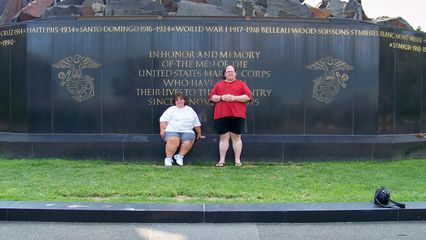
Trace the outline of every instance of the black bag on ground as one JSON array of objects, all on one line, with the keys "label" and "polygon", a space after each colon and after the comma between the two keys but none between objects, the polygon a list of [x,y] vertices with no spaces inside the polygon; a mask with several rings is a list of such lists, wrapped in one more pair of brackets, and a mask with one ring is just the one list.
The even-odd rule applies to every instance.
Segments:
[{"label": "black bag on ground", "polygon": [[[381,187],[376,190],[374,198],[374,204],[381,207],[387,208],[391,208],[395,206],[397,206],[401,208],[405,208],[405,204],[394,201],[390,199],[390,191],[383,187]],[[389,202],[393,203],[395,205],[389,205]]]}]

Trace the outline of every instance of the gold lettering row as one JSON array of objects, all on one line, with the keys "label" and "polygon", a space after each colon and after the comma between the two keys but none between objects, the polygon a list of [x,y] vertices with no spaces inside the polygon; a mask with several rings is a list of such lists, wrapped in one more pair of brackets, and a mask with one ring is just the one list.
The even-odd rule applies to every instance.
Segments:
[{"label": "gold lettering row", "polygon": [[[135,88],[137,97],[138,96],[173,96],[179,93],[179,94],[183,94],[187,96],[209,96],[211,89],[188,89],[166,88],[163,89],[159,88]],[[253,98],[254,97],[270,97],[272,94],[272,89],[253,89],[251,90]]]},{"label": "gold lettering row", "polygon": [[14,45],[16,41],[13,39],[3,39],[5,40],[1,40],[0,43],[0,47],[14,46],[12,45]]},{"label": "gold lettering row", "polygon": [[[194,78],[209,77],[218,78],[222,77],[222,70],[183,70],[179,69],[175,70],[163,69],[139,69],[138,76],[142,78],[152,78],[150,77],[157,78]],[[272,72],[270,70],[252,69],[246,69],[238,71],[239,75],[244,78],[269,78],[272,76]]]},{"label": "gold lettering row", "polygon": [[400,40],[409,41],[417,43],[422,43],[423,40],[426,44],[426,39],[422,39],[422,37],[397,33],[394,32],[380,31],[380,37],[394,39]]},{"label": "gold lettering row", "polygon": [[215,60],[211,61],[207,60],[200,60],[196,61],[192,60],[181,60],[177,59],[179,60],[163,60],[161,63],[161,67],[168,68],[219,68],[223,68],[229,65],[232,65],[237,68],[247,68],[248,66],[248,61],[242,60]]},{"label": "gold lettering row", "polygon": [[215,58],[248,59],[259,59],[261,55],[261,51],[181,51],[175,50],[173,51],[149,51],[149,57],[152,58],[203,58],[203,59],[207,58],[211,58],[211,59]]},{"label": "gold lettering row", "polygon": [[[169,106],[174,104],[174,98],[172,97],[170,98],[148,98],[147,101],[147,105],[150,106]],[[187,98],[186,103],[191,106],[202,105],[211,105],[212,103],[206,98]],[[252,105],[257,106],[260,104],[260,99],[256,98],[252,98],[254,99],[248,104]]]},{"label": "gold lettering row", "polygon": [[423,47],[418,45],[414,45],[402,43],[390,43],[389,46],[391,48],[403,50],[408,51],[417,52],[421,53],[420,52],[426,53],[426,47]]},{"label": "gold lettering row", "polygon": [[88,26],[66,26],[36,27],[19,28],[0,30],[0,37],[7,37],[19,35],[27,33],[37,34],[40,33],[113,33],[117,32],[121,33],[130,32],[137,32],[141,33],[150,32],[170,32],[195,33],[199,32],[228,33],[244,33],[267,34],[291,34],[314,35],[328,35],[351,36],[379,37],[405,40],[418,43],[426,42],[425,36],[421,37],[387,31],[370,29],[331,28],[299,27],[263,26],[188,26],[184,25],[180,26],[164,26],[138,25],[122,26],[124,25],[114,26],[90,25]]}]

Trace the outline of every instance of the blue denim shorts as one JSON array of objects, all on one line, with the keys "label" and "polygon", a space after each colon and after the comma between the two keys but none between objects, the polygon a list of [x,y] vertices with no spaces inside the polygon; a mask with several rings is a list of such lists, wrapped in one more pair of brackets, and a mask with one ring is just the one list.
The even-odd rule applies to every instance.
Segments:
[{"label": "blue denim shorts", "polygon": [[175,136],[179,137],[182,142],[190,140],[190,141],[195,140],[195,133],[193,132],[165,132],[165,135],[163,139],[165,142],[170,137]]}]

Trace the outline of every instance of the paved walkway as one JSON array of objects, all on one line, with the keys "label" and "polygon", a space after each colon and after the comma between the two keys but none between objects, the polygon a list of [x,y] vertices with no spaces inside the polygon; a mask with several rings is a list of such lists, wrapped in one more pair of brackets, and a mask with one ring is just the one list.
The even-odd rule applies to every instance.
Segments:
[{"label": "paved walkway", "polygon": [[116,240],[190,240],[194,239],[211,240],[215,239],[226,240],[267,240],[271,239],[308,240],[312,239],[319,240],[417,240],[426,239],[426,221],[415,221],[413,222],[390,222],[346,223],[316,223],[312,224],[302,223],[279,223],[269,224],[249,223],[235,224],[237,223],[217,224],[208,223],[192,224],[187,223],[171,224],[103,223],[61,223],[39,222],[0,222],[0,240]]}]

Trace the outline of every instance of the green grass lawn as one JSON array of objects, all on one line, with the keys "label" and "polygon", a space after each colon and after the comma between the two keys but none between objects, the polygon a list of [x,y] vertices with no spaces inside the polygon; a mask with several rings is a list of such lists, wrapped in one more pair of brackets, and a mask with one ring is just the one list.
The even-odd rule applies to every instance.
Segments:
[{"label": "green grass lawn", "polygon": [[361,161],[282,163],[248,163],[242,167],[227,166],[220,168],[205,164],[165,167],[160,164],[150,164],[139,162],[125,163],[91,160],[36,159],[20,160],[0,159],[0,200],[51,201],[70,201],[156,203],[257,203],[368,202],[372,200],[376,188],[384,186],[390,189],[392,199],[399,201],[426,201],[426,159],[421,159],[394,161]]}]

